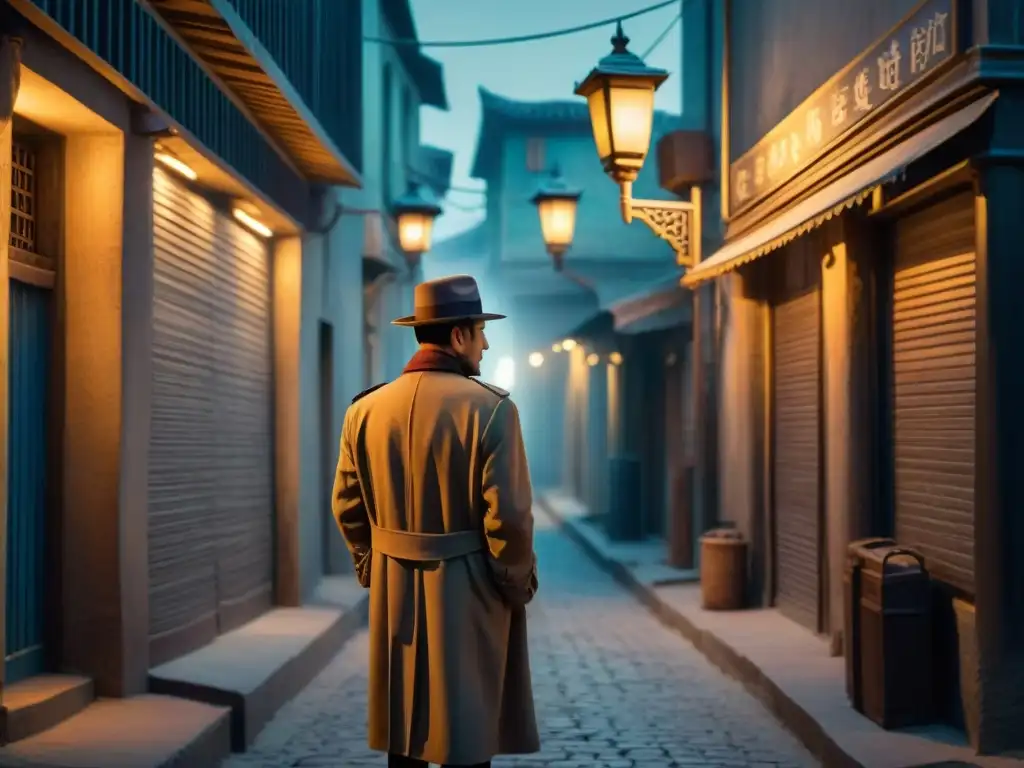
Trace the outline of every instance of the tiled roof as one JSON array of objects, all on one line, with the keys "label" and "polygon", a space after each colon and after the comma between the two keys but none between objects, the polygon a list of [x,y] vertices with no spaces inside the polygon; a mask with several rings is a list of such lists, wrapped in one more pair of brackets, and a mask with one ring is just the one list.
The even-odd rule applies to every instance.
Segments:
[{"label": "tiled roof", "polygon": [[[545,101],[519,101],[498,95],[481,86],[479,90],[481,102],[481,122],[471,174],[472,178],[486,178],[488,157],[498,143],[504,128],[541,123],[577,128],[586,133],[590,132],[590,116],[585,99]],[[679,116],[659,110],[654,113],[652,145],[661,136],[679,127]]]},{"label": "tiled roof", "polygon": [[[515,100],[499,95],[480,86],[479,91],[484,118],[490,115],[512,122],[534,122],[538,121],[579,123],[589,126],[589,112],[585,99],[545,101],[523,101]],[[655,112],[654,123],[656,132],[668,132],[678,127],[679,116],[659,110]]]}]

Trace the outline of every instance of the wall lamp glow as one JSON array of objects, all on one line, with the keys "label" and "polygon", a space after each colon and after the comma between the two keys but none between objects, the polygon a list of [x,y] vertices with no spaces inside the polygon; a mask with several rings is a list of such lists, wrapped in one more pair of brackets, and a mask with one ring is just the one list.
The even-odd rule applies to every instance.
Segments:
[{"label": "wall lamp glow", "polygon": [[538,368],[542,366],[544,361],[544,356],[539,352],[534,352],[529,355],[528,360],[530,367]]},{"label": "wall lamp glow", "polygon": [[259,235],[265,238],[269,238],[273,236],[273,231],[258,219],[240,208],[233,208],[233,217],[247,228]]},{"label": "wall lamp glow", "polygon": [[623,360],[622,355],[618,352],[612,352],[609,356],[609,362],[613,365],[617,366],[622,364]]},{"label": "wall lamp glow", "polygon": [[561,343],[557,342],[552,345],[552,351],[556,353],[563,351],[563,347]]},{"label": "wall lamp glow", "polygon": [[198,174],[188,165],[173,155],[166,152],[162,151],[155,154],[155,159],[163,165],[189,180],[194,181],[198,178]]},{"label": "wall lamp glow", "polygon": [[599,355],[595,353],[592,353],[587,356],[586,361],[588,365],[592,367],[597,365],[599,363],[600,359]]},{"label": "wall lamp glow", "polygon": [[563,340],[561,344],[562,348],[566,351],[571,351],[577,346],[577,342],[572,338]]}]

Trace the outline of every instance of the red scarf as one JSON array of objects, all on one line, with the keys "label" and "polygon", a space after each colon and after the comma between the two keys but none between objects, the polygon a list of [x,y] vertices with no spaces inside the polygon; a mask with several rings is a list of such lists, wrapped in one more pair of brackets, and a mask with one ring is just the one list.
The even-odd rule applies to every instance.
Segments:
[{"label": "red scarf", "polygon": [[405,367],[402,373],[425,372],[446,372],[466,376],[470,376],[465,363],[455,353],[440,349],[427,347],[419,349],[411,358]]}]

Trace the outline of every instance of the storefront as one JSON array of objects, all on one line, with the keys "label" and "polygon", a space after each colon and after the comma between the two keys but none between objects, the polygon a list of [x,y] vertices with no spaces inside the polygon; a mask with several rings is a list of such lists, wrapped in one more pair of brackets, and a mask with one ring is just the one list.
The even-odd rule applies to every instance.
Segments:
[{"label": "storefront", "polygon": [[[843,571],[848,543],[866,535],[887,535],[922,554],[935,586],[933,631],[937,718],[966,727],[973,743],[983,751],[1001,751],[1021,744],[1008,722],[1021,716],[1018,698],[1005,694],[1005,675],[1019,682],[1020,656],[1006,644],[1021,631],[1009,608],[1024,581],[1016,565],[1024,540],[1004,499],[1020,496],[1005,469],[1015,460],[1004,432],[1013,410],[998,412],[985,401],[1008,386],[994,352],[1006,348],[1008,311],[1013,302],[991,275],[1009,275],[1009,267],[994,259],[1013,259],[1006,232],[992,230],[992,211],[1020,210],[1022,185],[1008,183],[999,156],[1019,158],[1020,148],[999,127],[1019,110],[1015,95],[995,91],[978,66],[984,57],[959,15],[963,8],[946,0],[927,0],[808,97],[763,136],[723,150],[723,171],[728,179],[726,244],[685,276],[691,288],[715,279],[724,298],[720,432],[722,517],[736,522],[752,542],[752,593],[829,641],[834,655],[843,652]],[[762,76],[753,68],[732,72],[735,94]]]},{"label": "storefront", "polygon": [[271,607],[274,561],[274,453],[271,303],[271,253],[266,239],[247,228],[166,170],[155,169],[153,199],[154,243],[153,381],[149,471],[150,641],[153,664],[176,656],[246,622]]}]

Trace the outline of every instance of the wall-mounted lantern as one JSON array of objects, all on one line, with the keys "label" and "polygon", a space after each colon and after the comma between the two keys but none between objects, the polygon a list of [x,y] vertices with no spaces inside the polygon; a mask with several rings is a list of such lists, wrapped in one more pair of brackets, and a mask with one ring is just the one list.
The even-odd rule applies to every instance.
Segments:
[{"label": "wall-mounted lantern", "polygon": [[413,267],[418,263],[419,257],[430,249],[434,221],[442,212],[441,206],[423,196],[421,184],[410,182],[406,193],[392,203],[392,213],[396,222],[399,244],[410,266]]},{"label": "wall-mounted lantern", "polygon": [[582,193],[580,190],[569,188],[556,166],[551,172],[549,177],[529,201],[537,207],[541,225],[542,234],[547,251],[552,257],[556,270],[561,271],[564,265],[564,255],[571,246],[574,235],[578,203]]},{"label": "wall-mounted lantern", "polygon": [[529,355],[528,360],[530,366],[534,368],[538,368],[542,366],[544,362],[544,357],[542,353],[538,352],[534,352]]},{"label": "wall-mounted lantern", "polygon": [[568,338],[561,342],[561,348],[566,351],[572,351],[577,345],[577,343],[574,339]]},{"label": "wall-mounted lantern", "polygon": [[690,267],[700,260],[701,199],[699,185],[691,187],[691,201],[661,201],[632,199],[632,186],[649,151],[654,119],[654,92],[668,77],[667,71],[646,66],[641,58],[626,49],[630,40],[624,35],[620,21],[612,41],[613,51],[601,60],[575,89],[575,93],[587,99],[593,133],[598,154],[605,171],[620,186],[620,201],[623,220],[630,224],[634,218],[643,221],[676,252],[678,264]]}]

